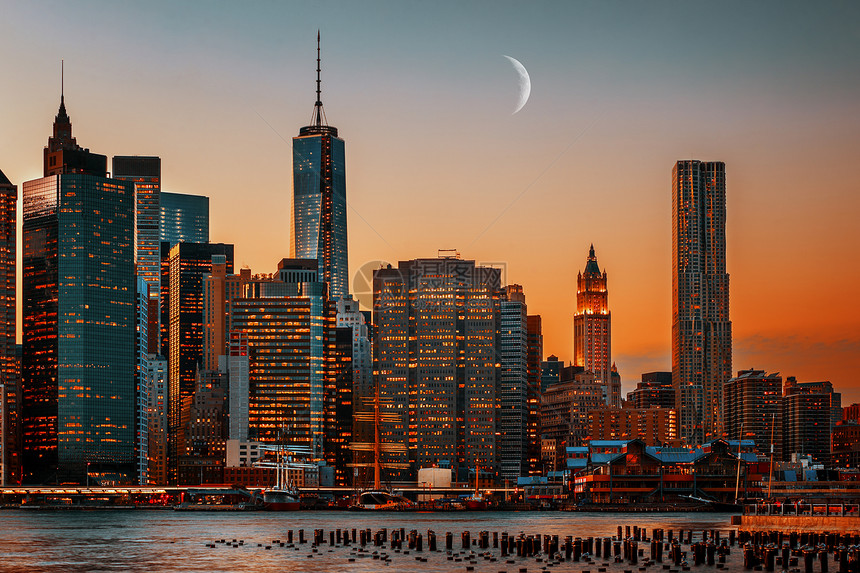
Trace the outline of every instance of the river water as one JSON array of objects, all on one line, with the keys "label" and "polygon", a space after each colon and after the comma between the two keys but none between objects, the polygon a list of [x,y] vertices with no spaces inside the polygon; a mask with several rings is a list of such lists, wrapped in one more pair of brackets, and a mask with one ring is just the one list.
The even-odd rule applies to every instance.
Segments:
[{"label": "river water", "polygon": [[[453,532],[455,550],[462,548],[460,533],[469,530],[474,539],[481,530],[502,532],[582,537],[614,535],[618,525],[646,527],[649,535],[653,528],[695,530],[732,530],[729,514],[707,513],[602,513],[522,512],[388,513],[337,512],[231,513],[201,513],[137,510],[70,510],[64,511],[0,510],[0,571],[41,571],[60,572],[107,571],[260,571],[307,571],[333,573],[339,571],[466,571],[467,563],[448,560],[444,551],[434,554],[427,552],[426,532],[429,528],[437,533],[439,549],[444,550],[445,532]],[[385,550],[391,558],[388,564],[369,555],[378,548],[368,546],[362,555],[355,546],[330,548],[326,543],[314,554],[309,543],[293,548],[272,544],[273,540],[287,541],[287,531],[293,529],[296,543],[300,528],[312,542],[314,529],[329,529],[402,528],[417,530],[425,536],[423,555],[428,562],[416,562],[414,550],[411,555]],[[500,557],[498,562],[481,561],[472,565],[475,572],[519,571],[519,565],[506,564]],[[213,548],[206,545],[221,539],[245,541],[241,547],[218,543]],[[528,571],[540,571],[541,567],[530,562]],[[552,570],[582,571],[562,566]]]}]

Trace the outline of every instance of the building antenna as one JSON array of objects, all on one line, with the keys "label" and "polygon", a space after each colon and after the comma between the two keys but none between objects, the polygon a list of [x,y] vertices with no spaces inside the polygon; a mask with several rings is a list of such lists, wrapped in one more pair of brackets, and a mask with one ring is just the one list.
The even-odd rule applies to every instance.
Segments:
[{"label": "building antenna", "polygon": [[316,110],[316,126],[321,126],[322,104],[321,100],[320,57],[320,31],[318,28],[317,45],[317,66],[316,73],[317,71],[316,88],[316,100],[315,104]]},{"label": "building antenna", "polygon": [[63,103],[64,99],[64,61],[65,60],[61,59],[61,103]]}]

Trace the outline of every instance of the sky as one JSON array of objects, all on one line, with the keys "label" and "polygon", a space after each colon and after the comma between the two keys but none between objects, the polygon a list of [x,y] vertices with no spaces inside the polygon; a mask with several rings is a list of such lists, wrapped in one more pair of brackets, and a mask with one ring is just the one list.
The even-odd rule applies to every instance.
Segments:
[{"label": "sky", "polygon": [[[322,35],[322,99],[327,118],[346,142],[350,276],[363,276],[380,263],[436,256],[438,249],[457,249],[465,259],[504,265],[506,282],[523,284],[530,314],[542,315],[545,354],[571,361],[576,279],[592,243],[609,281],[613,355],[627,393],[644,372],[671,369],[671,170],[677,159],[725,161],[727,174],[727,264],[731,279],[734,369],[756,368],[808,381],[832,380],[847,404],[860,401],[860,224],[860,183],[851,175],[860,157],[860,4],[853,2],[414,2],[57,2],[0,0],[0,168],[16,185],[41,176],[42,155],[60,100],[60,59],[65,60],[65,101],[78,143],[104,155],[160,155],[163,191],[210,196],[211,241],[234,243],[237,265],[268,273],[290,252],[291,140],[310,120],[315,98],[316,32]],[[520,60],[532,78],[531,98],[517,114],[518,76],[504,54]]]}]

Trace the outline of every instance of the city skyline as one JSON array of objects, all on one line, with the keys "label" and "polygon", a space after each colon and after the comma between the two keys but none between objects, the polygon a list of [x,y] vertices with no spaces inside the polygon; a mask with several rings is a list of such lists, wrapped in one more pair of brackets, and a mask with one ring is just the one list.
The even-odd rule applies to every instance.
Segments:
[{"label": "city skyline", "polygon": [[[753,367],[810,380],[829,379],[853,402],[860,396],[851,376],[860,364],[860,308],[853,295],[860,271],[851,263],[860,235],[850,216],[860,204],[848,179],[837,176],[858,145],[858,82],[847,73],[859,40],[847,31],[858,15],[857,7],[825,7],[813,13],[799,4],[735,5],[734,14],[709,14],[714,28],[685,30],[698,13],[695,7],[671,5],[599,9],[593,6],[542,4],[518,20],[512,7],[486,14],[472,3],[454,18],[400,6],[366,27],[355,25],[358,8],[329,5],[316,15],[294,6],[289,23],[277,7],[255,5],[242,12],[217,4],[201,25],[190,7],[139,13],[131,6],[99,11],[95,2],[72,14],[47,12],[37,4],[3,6],[9,33],[0,34],[0,61],[16,89],[0,94],[1,168],[15,186],[39,177],[39,155],[59,98],[59,58],[66,58],[66,102],[80,142],[104,155],[153,155],[163,158],[163,190],[211,197],[213,242],[236,244],[236,265],[266,270],[288,253],[290,195],[290,137],[307,119],[314,83],[314,32],[322,27],[329,121],[348,133],[350,280],[366,262],[409,260],[433,255],[437,249],[455,247],[469,260],[506,263],[505,283],[521,283],[529,294],[529,313],[543,315],[544,351],[570,362],[572,291],[584,247],[594,241],[613,276],[613,352],[627,393],[643,372],[669,370],[671,346],[671,167],[683,157],[727,163],[727,264],[731,276],[734,370]],[[501,53],[520,59],[533,76],[532,98],[515,117],[516,77]],[[802,279],[808,266],[822,266],[831,274],[825,307]],[[105,37],[70,43],[68,33],[49,33],[68,19],[70,31],[105,25]],[[679,26],[680,40],[655,42],[661,26]],[[138,29],[115,26],[131,17],[138,18]],[[274,23],[280,17],[289,30],[273,35]],[[732,41],[720,39],[719,30],[732,25]],[[639,19],[648,24],[623,41]],[[589,26],[604,30],[605,40],[588,31]],[[433,25],[448,25],[441,39]],[[468,27],[486,16],[486,27]]]}]

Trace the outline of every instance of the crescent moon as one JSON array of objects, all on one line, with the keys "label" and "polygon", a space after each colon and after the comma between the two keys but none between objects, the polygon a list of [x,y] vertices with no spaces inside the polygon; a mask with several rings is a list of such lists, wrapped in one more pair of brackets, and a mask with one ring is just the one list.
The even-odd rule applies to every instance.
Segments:
[{"label": "crescent moon", "polygon": [[529,99],[531,88],[531,84],[529,75],[525,67],[516,59],[510,56],[504,55],[512,64],[519,77],[519,100],[515,109],[512,113],[512,116],[522,109]]}]

